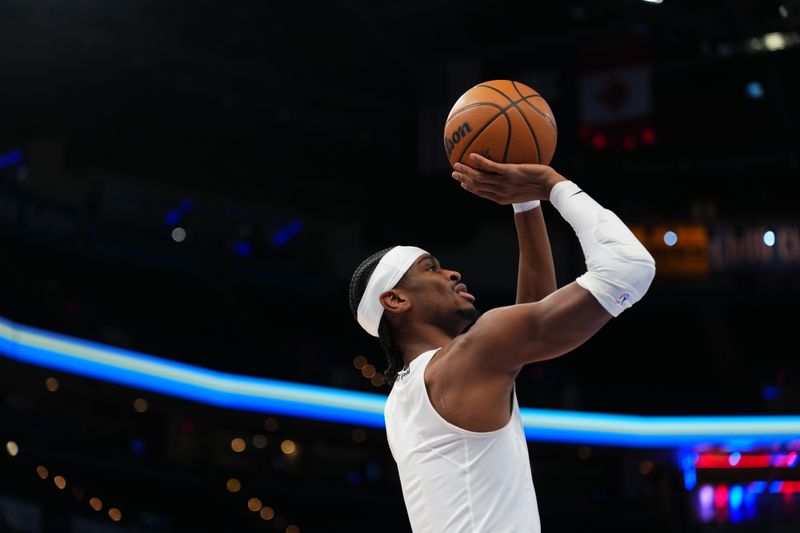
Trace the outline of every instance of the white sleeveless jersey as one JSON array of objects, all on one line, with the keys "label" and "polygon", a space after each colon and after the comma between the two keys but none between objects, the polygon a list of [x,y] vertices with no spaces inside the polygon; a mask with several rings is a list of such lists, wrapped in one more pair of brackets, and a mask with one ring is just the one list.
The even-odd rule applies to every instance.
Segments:
[{"label": "white sleeveless jersey", "polygon": [[539,533],[541,528],[528,451],[515,390],[511,418],[504,428],[488,432],[468,431],[448,422],[437,413],[429,399],[424,381],[425,369],[437,350],[429,350],[412,361],[407,372],[398,377],[386,401],[384,413],[389,446],[397,465],[407,512],[413,533]]}]

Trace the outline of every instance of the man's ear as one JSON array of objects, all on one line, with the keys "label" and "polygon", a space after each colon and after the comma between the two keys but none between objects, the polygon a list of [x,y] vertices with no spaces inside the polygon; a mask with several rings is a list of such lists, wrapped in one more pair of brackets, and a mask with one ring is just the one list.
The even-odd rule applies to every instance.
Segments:
[{"label": "man's ear", "polygon": [[401,313],[406,311],[410,306],[410,302],[403,290],[391,289],[381,294],[380,301],[385,311],[393,313]]}]

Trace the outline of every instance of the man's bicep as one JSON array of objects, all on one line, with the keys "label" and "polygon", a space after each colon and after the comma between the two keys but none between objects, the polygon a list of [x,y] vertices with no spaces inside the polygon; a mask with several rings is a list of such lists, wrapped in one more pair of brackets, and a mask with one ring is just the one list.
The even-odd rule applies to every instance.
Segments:
[{"label": "man's bicep", "polygon": [[496,309],[486,313],[483,320],[478,321],[470,333],[476,337],[472,340],[485,354],[481,359],[487,370],[502,373],[515,373],[525,364],[554,358],[574,350],[590,338],[612,318],[592,294],[573,281],[538,302],[515,305]]}]

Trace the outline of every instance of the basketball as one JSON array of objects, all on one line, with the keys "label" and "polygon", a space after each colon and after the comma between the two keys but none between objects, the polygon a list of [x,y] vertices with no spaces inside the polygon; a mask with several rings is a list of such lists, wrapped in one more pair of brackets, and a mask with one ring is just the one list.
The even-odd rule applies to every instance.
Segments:
[{"label": "basketball", "polygon": [[474,152],[494,161],[502,163],[525,163],[550,164],[555,152],[557,137],[557,125],[552,111],[546,100],[534,89],[517,81],[507,80],[491,80],[475,85],[460,96],[453,106],[447,117],[444,129],[444,148],[451,167],[458,162],[469,164],[469,154]]}]

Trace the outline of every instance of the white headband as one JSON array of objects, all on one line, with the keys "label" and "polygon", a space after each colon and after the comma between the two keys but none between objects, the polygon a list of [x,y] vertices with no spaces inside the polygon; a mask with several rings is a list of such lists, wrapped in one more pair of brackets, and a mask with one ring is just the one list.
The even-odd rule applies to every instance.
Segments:
[{"label": "white headband", "polygon": [[399,281],[414,262],[422,255],[429,253],[422,249],[412,246],[396,246],[383,256],[370,277],[358,307],[357,316],[359,324],[371,335],[375,337],[379,336],[378,329],[383,312],[383,307],[380,301],[380,295],[386,291],[392,289]]}]

